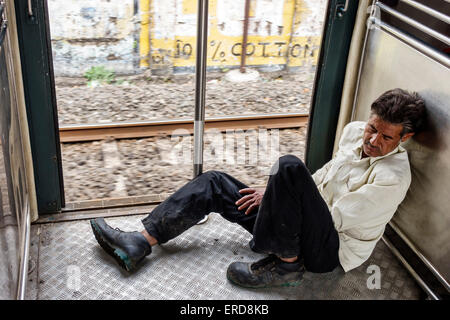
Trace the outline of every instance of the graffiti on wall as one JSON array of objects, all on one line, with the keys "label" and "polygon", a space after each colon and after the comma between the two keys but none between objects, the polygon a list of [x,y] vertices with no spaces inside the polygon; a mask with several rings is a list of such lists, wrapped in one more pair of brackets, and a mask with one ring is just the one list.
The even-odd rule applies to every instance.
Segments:
[{"label": "graffiti on wall", "polygon": [[[317,38],[308,37],[301,43],[289,43],[285,41],[276,41],[270,42],[266,41],[248,42],[246,48],[246,52],[247,60],[250,65],[267,64],[278,62],[278,64],[285,64],[296,65],[300,66],[307,61],[314,63],[317,57],[320,43]],[[196,44],[190,42],[177,39],[173,50],[158,49],[154,49],[149,60],[149,65],[165,65],[172,62],[175,65],[181,65],[186,66],[195,64],[195,49]],[[226,66],[233,65],[240,61],[242,50],[242,42],[237,42],[230,44],[225,43],[220,39],[216,40],[209,40],[208,55],[207,54],[208,65],[221,66]]]},{"label": "graffiti on wall", "polygon": [[[299,0],[251,0],[248,39],[246,51],[246,64],[251,65],[277,65],[299,66],[316,63],[320,42],[320,35],[325,1]],[[148,37],[141,37],[141,56],[140,67],[160,68],[165,66],[174,67],[187,67],[195,65],[195,56],[196,10],[192,10],[196,5],[196,1],[190,0],[153,1],[141,0],[143,7],[149,10],[148,16],[150,28]],[[207,58],[208,66],[219,67],[236,66],[240,64],[242,49],[242,39],[244,12],[244,1],[218,0],[211,0],[209,8],[209,24]],[[163,17],[173,11],[176,17],[168,29],[167,21],[163,22]],[[311,25],[306,28],[302,23],[307,20]],[[302,33],[297,32],[301,27]],[[146,25],[145,20],[140,21]]]},{"label": "graffiti on wall", "polygon": [[[92,66],[103,65],[120,73],[134,73],[148,68],[155,69],[195,67],[197,20],[197,0],[70,0],[62,2],[58,0],[49,0],[49,11],[55,69],[55,73],[69,75],[84,72]],[[247,65],[259,66],[278,65],[297,66],[314,65],[317,61],[323,17],[327,0],[250,0],[250,9],[246,61]],[[243,46],[244,1],[226,0],[209,0],[209,7],[207,64],[211,67],[226,68],[239,65]]]}]

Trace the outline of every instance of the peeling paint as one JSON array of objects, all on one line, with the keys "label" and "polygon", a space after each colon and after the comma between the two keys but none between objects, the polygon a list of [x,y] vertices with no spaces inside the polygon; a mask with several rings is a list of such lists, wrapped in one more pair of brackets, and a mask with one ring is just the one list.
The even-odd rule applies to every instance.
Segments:
[{"label": "peeling paint", "polygon": [[[56,75],[81,75],[92,66],[104,65],[118,73],[139,73],[149,68],[154,72],[170,73],[177,69],[192,70],[195,65],[197,21],[197,0],[65,0],[48,0],[55,70]],[[319,49],[322,26],[327,0],[251,0],[250,7],[249,28],[246,63],[255,66],[283,65],[291,67],[299,67],[315,65]],[[210,0],[207,61],[210,68],[228,68],[238,66],[240,62],[244,13],[244,1],[225,0]]]}]

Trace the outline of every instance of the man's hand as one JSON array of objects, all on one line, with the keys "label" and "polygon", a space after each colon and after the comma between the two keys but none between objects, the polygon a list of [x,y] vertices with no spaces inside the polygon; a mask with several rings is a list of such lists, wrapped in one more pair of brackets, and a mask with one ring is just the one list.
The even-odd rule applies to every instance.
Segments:
[{"label": "man's hand", "polygon": [[239,206],[237,210],[241,210],[247,208],[245,212],[246,215],[250,213],[253,209],[259,206],[262,200],[265,190],[264,188],[245,188],[238,191],[242,194],[247,194],[237,201],[235,204]]}]

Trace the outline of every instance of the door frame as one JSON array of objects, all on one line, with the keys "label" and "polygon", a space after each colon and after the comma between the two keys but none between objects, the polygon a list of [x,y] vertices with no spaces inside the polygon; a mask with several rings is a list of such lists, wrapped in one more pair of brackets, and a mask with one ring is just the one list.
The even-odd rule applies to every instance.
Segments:
[{"label": "door frame", "polygon": [[313,94],[311,102],[305,156],[305,163],[312,174],[332,158],[334,143],[340,108],[340,104],[344,82],[349,51],[359,3],[359,1],[341,0],[330,0],[329,2],[322,33],[322,38],[317,69],[314,82]]},{"label": "door frame", "polygon": [[48,14],[47,0],[15,0],[15,6],[22,72],[26,107],[30,136],[30,140],[34,171],[37,202],[39,214],[56,213],[61,212],[61,208],[65,206],[61,150],[54,78]]}]

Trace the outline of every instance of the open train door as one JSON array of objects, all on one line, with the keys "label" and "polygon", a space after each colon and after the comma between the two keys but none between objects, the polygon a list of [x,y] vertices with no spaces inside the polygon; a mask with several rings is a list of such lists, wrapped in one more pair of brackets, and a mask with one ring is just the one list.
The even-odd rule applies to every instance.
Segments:
[{"label": "open train door", "polygon": [[14,12],[14,1],[2,1],[0,3],[0,300],[19,299],[24,299],[27,283],[27,278],[29,267],[29,255],[31,222],[38,218],[37,205],[34,180],[33,163],[31,155],[30,135],[25,105],[25,99],[22,78],[22,71],[17,38],[16,18]]},{"label": "open train door", "polygon": [[[426,1],[401,0],[397,1],[362,1],[359,4],[347,57],[343,48],[348,40],[345,34],[340,34],[339,23],[330,23],[333,19],[337,20],[345,14],[343,8],[334,13],[328,13],[328,21],[325,25],[324,35],[312,103],[305,162],[313,173],[330,159],[335,151],[343,127],[350,121],[366,121],[369,115],[371,102],[388,89],[399,88],[417,92],[425,99],[428,115],[426,130],[403,145],[408,151],[412,173],[412,182],[406,197],[386,229],[383,240],[404,265],[430,298],[443,299],[449,296],[450,266],[450,201],[447,184],[450,179],[450,168],[448,160],[450,156],[450,92],[449,88],[450,78],[450,37],[450,4],[444,0]],[[347,1],[344,8],[350,11],[357,1]]]},{"label": "open train door", "polygon": [[62,169],[62,163],[57,110],[52,58],[51,41],[48,19],[47,1],[35,1],[19,0],[9,4],[10,7],[15,7],[15,11],[20,58],[22,67],[23,83],[28,122],[30,134],[38,210],[39,214],[60,212],[65,205]]}]

